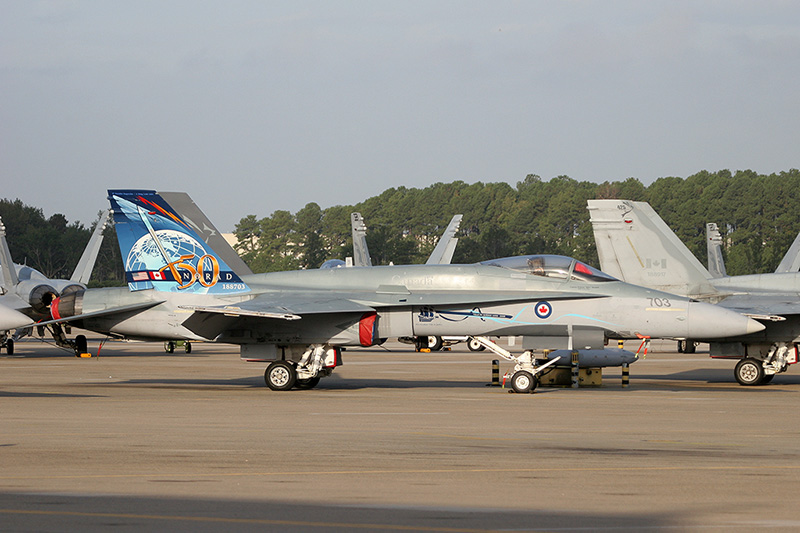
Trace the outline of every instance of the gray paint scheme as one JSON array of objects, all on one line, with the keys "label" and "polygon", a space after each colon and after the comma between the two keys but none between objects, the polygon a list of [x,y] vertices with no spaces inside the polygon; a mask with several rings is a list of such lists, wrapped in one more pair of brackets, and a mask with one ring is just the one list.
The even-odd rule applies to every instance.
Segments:
[{"label": "gray paint scheme", "polygon": [[[720,232],[716,223],[708,223],[706,231],[708,259],[708,268],[710,275],[714,278],[718,278],[727,276],[721,249],[722,241],[722,237]],[[800,234],[798,234],[776,269],[775,273],[785,273],[798,272],[800,269]]]},{"label": "gray paint scheme", "polygon": [[800,271],[800,232],[798,234],[790,247],[787,251],[779,265],[774,272],[778,273],[795,272]]},{"label": "gray paint scheme", "polygon": [[433,251],[426,262],[426,264],[450,264],[452,260],[458,240],[455,236],[459,229],[463,214],[455,214],[452,218]]},{"label": "gray paint scheme", "polygon": [[[248,275],[235,284],[211,282],[212,292],[182,292],[175,280],[157,289],[131,291],[126,288],[91,289],[64,296],[53,305],[54,321],[73,321],[83,328],[115,336],[147,340],[202,340],[240,344],[242,359],[273,361],[266,374],[284,377],[292,372],[301,380],[327,375],[338,347],[375,345],[386,338],[431,335],[521,335],[528,345],[539,340],[539,348],[602,349],[606,338],[715,338],[759,331],[764,326],[735,312],[675,295],[624,283],[573,259],[560,256],[524,256],[468,265],[413,265],[316,269]],[[114,215],[158,217],[157,213],[131,210]],[[110,192],[111,201],[119,201],[118,193],[136,197],[136,191]],[[158,239],[158,233],[149,230],[150,238]],[[289,367],[278,358],[293,361]],[[267,381],[275,389],[276,381]]]},{"label": "gray paint scheme", "polygon": [[786,370],[788,364],[795,362],[797,353],[794,344],[800,340],[800,273],[778,273],[714,278],[700,263],[647,203],[622,200],[589,200],[588,205],[602,270],[628,282],[704,300],[764,321],[767,329],[752,335],[722,339],[711,344],[711,355],[758,360],[763,363],[766,377]]},{"label": "gray paint scheme", "polygon": [[[91,317],[79,317],[87,329],[120,336],[151,340],[167,339],[212,340],[242,344],[270,344],[287,345],[325,343],[346,346],[361,346],[358,328],[365,314],[376,313],[378,338],[423,335],[507,335],[572,337],[573,328],[591,328],[603,333],[599,338],[635,338],[639,335],[672,338],[715,338],[760,329],[761,325],[736,313],[684,298],[615,281],[598,283],[533,276],[494,266],[480,265],[417,265],[299,271],[257,274],[242,279],[252,290],[243,294],[224,296],[147,291],[130,292],[125,288],[90,289],[77,296],[76,313],[96,313]],[[152,303],[151,310],[117,314],[119,307]],[[551,313],[542,319],[535,311],[545,301]],[[260,313],[286,315],[286,319],[256,315]],[[208,307],[217,307],[216,312],[206,312]]]},{"label": "gray paint scheme", "polygon": [[358,211],[351,214],[351,230],[354,253],[353,260],[353,266],[360,267],[368,267],[373,265],[370,257],[366,240],[366,235],[367,229],[362,216]]},{"label": "gray paint scheme", "polygon": [[721,278],[727,276],[721,247],[722,242],[722,238],[716,223],[706,223],[706,236],[708,263],[708,268],[710,275],[714,278]]}]

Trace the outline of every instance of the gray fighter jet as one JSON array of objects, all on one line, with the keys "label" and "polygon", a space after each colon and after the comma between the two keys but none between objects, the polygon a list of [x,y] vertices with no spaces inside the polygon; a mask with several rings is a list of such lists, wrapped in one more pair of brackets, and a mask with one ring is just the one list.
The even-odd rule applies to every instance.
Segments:
[{"label": "gray fighter jet", "polygon": [[[451,220],[425,264],[450,264],[458,241],[455,236],[458,231],[463,215],[455,214]],[[355,211],[351,216],[351,227],[354,252],[353,261],[353,266],[360,267],[372,266],[371,258],[366,240],[367,227],[361,213]]]},{"label": "gray fighter jet", "polygon": [[727,275],[721,248],[722,242],[722,237],[716,223],[706,223],[706,235],[708,266],[708,271],[713,278],[721,278]]},{"label": "gray fighter jet", "polygon": [[147,340],[181,339],[238,343],[242,360],[271,362],[264,375],[268,386],[275,390],[313,387],[341,361],[341,347],[377,345],[389,337],[429,335],[523,335],[527,357],[520,356],[517,367],[523,385],[537,369],[530,355],[531,348],[572,349],[602,349],[607,338],[686,338],[709,339],[749,334],[763,329],[763,325],[738,313],[683,297],[627,284],[570,257],[541,255],[506,258],[468,265],[415,265],[303,270],[238,276],[154,190],[110,190],[109,194],[129,287],[81,290],[58,298],[51,307],[54,321],[71,321],[87,329],[119,337]]},{"label": "gray fighter jet", "polygon": [[[604,271],[625,281],[706,301],[760,320],[766,324],[765,330],[746,336],[718,336],[718,340],[710,343],[711,357],[738,359],[735,371],[736,380],[743,385],[755,385],[769,382],[775,374],[786,371],[789,365],[798,362],[797,343],[800,339],[800,272],[713,277],[647,203],[622,200],[589,200],[588,205],[601,266]],[[691,340],[697,340],[690,335],[684,346],[691,352]]]},{"label": "gray fighter jet", "polygon": [[[709,272],[713,278],[725,277],[727,275],[721,248],[722,242],[722,237],[716,223],[707,223],[706,227],[708,262],[708,268]],[[800,269],[800,234],[798,234],[776,269],[776,273],[798,272]]]},{"label": "gray fighter jet", "polygon": [[[50,305],[55,297],[86,288],[102,242],[102,233],[109,214],[107,209],[102,215],[72,275],[69,280],[48,278],[39,271],[27,266],[13,263],[7,243],[5,227],[0,220],[0,279],[2,286],[0,293],[0,305],[10,309],[3,312],[5,320],[0,321],[0,346],[4,347],[9,355],[14,353],[14,340],[28,333],[30,329],[20,329],[36,320],[50,318]],[[75,341],[68,340],[61,329],[56,324],[52,331],[56,344],[73,349],[85,346],[85,340],[81,346],[76,346]],[[25,324],[20,324],[20,315],[29,317]],[[19,330],[12,335],[11,330]]]}]

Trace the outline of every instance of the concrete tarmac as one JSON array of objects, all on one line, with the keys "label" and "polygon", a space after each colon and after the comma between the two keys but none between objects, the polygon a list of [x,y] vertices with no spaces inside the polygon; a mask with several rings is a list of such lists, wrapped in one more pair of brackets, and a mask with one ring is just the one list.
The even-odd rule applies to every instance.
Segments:
[{"label": "concrete tarmac", "polygon": [[[567,389],[541,388],[525,396],[485,385],[490,379],[492,354],[457,346],[450,352],[415,353],[407,346],[389,341],[385,348],[347,350],[343,366],[312,391],[272,392],[263,385],[264,364],[240,362],[236,346],[195,343],[193,353],[166,355],[160,343],[105,343],[98,358],[81,359],[35,341],[21,341],[14,356],[0,356],[0,531],[77,531],[167,529],[175,531],[481,531],[799,530],[800,518],[796,496],[800,471],[800,372],[792,369],[764,387],[740,387],[733,378],[733,362],[673,352],[675,343],[654,343],[646,359],[632,364],[630,387],[622,389],[619,369],[606,369],[602,388]],[[99,339],[90,339],[90,349],[96,353]],[[501,361],[501,373],[511,368]]]}]

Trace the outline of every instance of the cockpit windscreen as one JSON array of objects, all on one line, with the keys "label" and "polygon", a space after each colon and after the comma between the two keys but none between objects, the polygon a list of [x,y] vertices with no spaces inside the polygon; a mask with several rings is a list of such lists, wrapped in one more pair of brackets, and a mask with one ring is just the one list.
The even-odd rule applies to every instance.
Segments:
[{"label": "cockpit windscreen", "polygon": [[607,274],[584,263],[567,256],[549,255],[528,255],[526,256],[518,256],[492,260],[481,262],[480,264],[500,267],[531,275],[536,275],[546,277],[591,282],[619,281]]}]

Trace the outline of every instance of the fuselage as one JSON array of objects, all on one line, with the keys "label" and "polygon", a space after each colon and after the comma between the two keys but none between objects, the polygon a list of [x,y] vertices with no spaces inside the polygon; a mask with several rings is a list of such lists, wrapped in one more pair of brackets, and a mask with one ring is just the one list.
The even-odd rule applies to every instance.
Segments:
[{"label": "fuselage", "polygon": [[591,339],[644,337],[710,339],[756,331],[763,326],[735,312],[682,297],[628,284],[605,276],[574,276],[568,271],[562,276],[535,275],[492,265],[477,264],[469,265],[419,265],[313,270],[257,274],[241,279],[251,290],[237,294],[222,296],[146,290],[129,293],[128,289],[90,289],[81,295],[81,306],[73,314],[90,313],[147,300],[160,303],[147,310],[84,319],[85,328],[126,337],[153,339],[217,339],[240,344],[257,343],[292,344],[322,342],[344,345],[365,344],[357,332],[364,313],[312,313],[294,321],[217,316],[199,317],[186,307],[234,305],[258,298],[287,299],[300,295],[307,299],[345,299],[375,310],[377,338],[423,335],[507,335],[572,337],[577,330],[588,331]]}]

